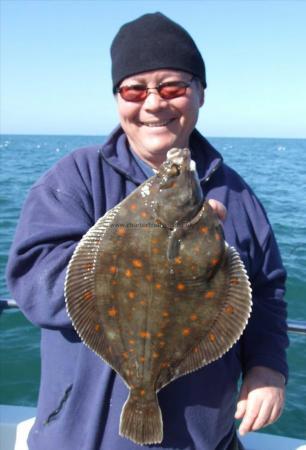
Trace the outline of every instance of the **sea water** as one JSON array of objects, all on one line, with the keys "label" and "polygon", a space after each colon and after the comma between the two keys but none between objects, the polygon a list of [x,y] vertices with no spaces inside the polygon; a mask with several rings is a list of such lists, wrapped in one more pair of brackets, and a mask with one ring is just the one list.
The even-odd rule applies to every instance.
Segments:
[{"label": "sea water", "polygon": [[[211,138],[210,141],[222,154],[226,163],[242,175],[263,203],[273,227],[288,274],[287,292],[288,314],[290,319],[306,320],[306,140],[280,139]],[[10,296],[5,285],[4,272],[10,246],[22,204],[30,187],[39,176],[65,155],[76,148],[104,142],[105,137],[4,135],[1,137],[0,148],[0,298],[6,298]],[[0,404],[36,405],[39,383],[39,345],[40,333],[39,329],[30,324],[18,310],[3,311],[0,321],[1,333]],[[277,423],[264,429],[265,432],[306,439],[306,336],[291,334],[290,339],[291,343],[288,353],[290,372],[285,411]]]}]

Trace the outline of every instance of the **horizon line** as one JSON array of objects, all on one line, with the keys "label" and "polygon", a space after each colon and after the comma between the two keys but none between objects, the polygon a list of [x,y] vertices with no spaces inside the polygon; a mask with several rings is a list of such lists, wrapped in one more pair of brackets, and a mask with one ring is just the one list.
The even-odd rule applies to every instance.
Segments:
[{"label": "horizon line", "polygon": [[[5,136],[35,136],[60,137],[107,137],[110,133],[105,135],[103,134],[75,134],[67,133],[69,134],[57,133],[46,134],[42,133],[0,133],[0,137]],[[265,136],[220,136],[204,135],[205,138],[212,139],[269,139],[298,140],[306,140],[306,136],[304,137],[287,137]]]}]

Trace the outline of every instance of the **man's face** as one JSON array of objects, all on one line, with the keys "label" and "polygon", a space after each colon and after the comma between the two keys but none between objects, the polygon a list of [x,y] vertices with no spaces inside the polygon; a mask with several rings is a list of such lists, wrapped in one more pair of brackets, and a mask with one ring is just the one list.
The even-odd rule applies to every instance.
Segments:
[{"label": "man's face", "polygon": [[[164,99],[158,94],[157,90],[150,90],[145,100],[138,102],[130,102],[123,99],[119,93],[117,95],[118,108],[121,125],[127,136],[130,145],[132,149],[138,156],[151,165],[157,167],[165,160],[167,151],[173,147],[188,147],[189,143],[189,137],[195,126],[197,121],[199,110],[204,101],[204,92],[198,81],[194,79],[184,95],[179,97],[168,100]],[[157,70],[134,75],[125,79],[119,86],[142,85],[153,88],[164,82],[177,81],[191,82],[192,75],[184,72],[172,70]]]}]

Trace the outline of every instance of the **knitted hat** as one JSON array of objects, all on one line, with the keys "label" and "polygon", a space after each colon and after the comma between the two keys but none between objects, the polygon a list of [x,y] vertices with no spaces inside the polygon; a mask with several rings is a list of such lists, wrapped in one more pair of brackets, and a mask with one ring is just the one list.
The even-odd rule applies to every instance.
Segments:
[{"label": "knitted hat", "polygon": [[113,91],[117,87],[122,80],[128,77],[136,74],[153,70],[164,69],[169,69],[180,70],[194,75],[199,78],[205,89],[206,85],[205,67],[203,59],[195,43],[191,37],[183,27],[171,20],[161,13],[157,12],[158,13],[146,14],[133,21],[127,23],[122,26],[113,41],[111,47],[112,69]]}]

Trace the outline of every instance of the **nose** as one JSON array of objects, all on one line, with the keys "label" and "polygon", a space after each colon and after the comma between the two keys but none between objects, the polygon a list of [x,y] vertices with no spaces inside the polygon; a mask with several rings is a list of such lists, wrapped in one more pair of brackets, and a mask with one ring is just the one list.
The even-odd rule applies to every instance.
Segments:
[{"label": "nose", "polygon": [[159,109],[165,105],[166,103],[165,99],[162,98],[159,94],[157,90],[153,88],[149,88],[148,90],[148,94],[146,98],[143,103],[144,108],[150,110],[154,110]]}]

